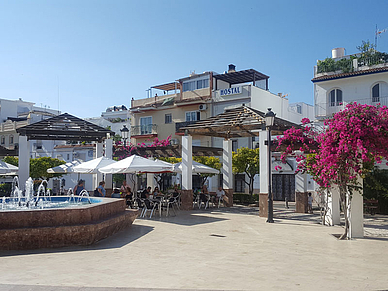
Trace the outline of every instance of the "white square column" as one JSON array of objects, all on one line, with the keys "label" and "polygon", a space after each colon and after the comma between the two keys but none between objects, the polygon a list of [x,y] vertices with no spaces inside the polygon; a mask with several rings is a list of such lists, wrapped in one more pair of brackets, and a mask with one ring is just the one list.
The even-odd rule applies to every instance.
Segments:
[{"label": "white square column", "polygon": [[267,144],[266,146],[265,142],[267,139],[267,133],[265,130],[261,130],[259,134],[259,154],[260,174],[260,193],[264,193],[268,194],[268,159]]},{"label": "white square column", "polygon": [[232,140],[228,139],[224,139],[226,140],[223,140],[223,158],[222,162],[223,184],[223,189],[225,190],[229,189],[233,189],[233,181],[232,160]]},{"label": "white square column", "polygon": [[192,136],[182,136],[182,189],[185,190],[192,190]]},{"label": "white square column", "polygon": [[[347,200],[348,199],[352,200],[347,204],[350,205],[350,209],[348,209],[348,214],[350,225],[349,227],[348,238],[360,238],[364,237],[364,228],[363,221],[364,223],[363,208],[363,199],[362,192],[354,191],[350,199],[350,192],[347,196]],[[363,185],[363,179],[359,178],[357,183],[361,183],[361,188]],[[364,190],[359,190],[362,191]]]},{"label": "white square column", "polygon": [[30,143],[27,138],[27,136],[19,136],[19,153],[18,168],[19,188],[23,190],[25,189],[25,183],[29,177],[30,167]]},{"label": "white square column", "polygon": [[[96,158],[102,157],[103,155],[103,143],[97,143],[96,146]],[[101,182],[103,178],[103,174],[99,172],[100,173],[94,174],[96,180],[95,181],[95,188],[97,188],[99,184],[99,182]]]},{"label": "white square column", "polygon": [[[113,158],[113,140],[109,138],[110,139],[105,139],[105,157],[111,159]],[[105,180],[106,184],[105,188],[108,189],[113,189],[112,176],[112,174],[105,174]]]},{"label": "white square column", "polygon": [[332,226],[335,225],[340,225],[340,198],[339,191],[338,187],[334,186],[332,187],[331,188],[329,193],[327,190],[325,192],[327,204],[327,212],[325,218],[325,223]]}]

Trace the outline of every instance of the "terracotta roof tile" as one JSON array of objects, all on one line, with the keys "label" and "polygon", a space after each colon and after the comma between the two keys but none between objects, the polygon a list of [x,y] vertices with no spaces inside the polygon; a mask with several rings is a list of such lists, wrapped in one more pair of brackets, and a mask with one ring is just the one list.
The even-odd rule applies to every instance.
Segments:
[{"label": "terracotta roof tile", "polygon": [[386,72],[388,71],[388,67],[378,67],[380,68],[376,68],[365,70],[363,70],[346,73],[342,73],[330,75],[326,75],[314,78],[310,81],[314,82],[318,82],[323,81],[336,79],[350,77],[362,75],[378,73],[382,72]]}]

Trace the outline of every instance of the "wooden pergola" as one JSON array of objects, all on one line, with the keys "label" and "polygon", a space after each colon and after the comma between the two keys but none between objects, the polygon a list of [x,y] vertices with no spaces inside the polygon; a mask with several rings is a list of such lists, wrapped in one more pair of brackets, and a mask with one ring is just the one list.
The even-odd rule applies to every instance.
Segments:
[{"label": "wooden pergola", "polygon": [[[137,148],[130,153],[135,154],[141,156],[150,156],[158,158],[161,157],[173,157],[182,158],[182,145],[170,145],[168,146],[146,147],[141,147]],[[197,146],[193,146],[192,149],[193,156],[222,156],[222,148],[212,147]],[[120,155],[121,151],[117,151],[115,155]]]},{"label": "wooden pergola", "polygon": [[[247,69],[249,70],[236,71],[222,74],[214,75],[212,76],[217,80],[221,80],[230,84],[230,85],[247,83],[252,82],[254,87],[257,80],[258,81],[265,80],[266,84],[266,88],[264,89],[268,90],[268,82],[269,76],[268,76],[253,69]],[[216,85],[215,89],[218,90],[217,84],[218,84],[216,81]]]},{"label": "wooden pergola", "polygon": [[[265,113],[244,105],[240,107],[225,110],[225,112],[204,120],[201,120],[181,128],[178,131],[192,135],[201,135],[225,138],[234,138],[258,136],[261,129],[265,129]],[[274,125],[271,129],[274,135],[281,135],[286,130],[292,127],[301,127],[296,124],[277,117],[275,117]]]},{"label": "wooden pergola", "polygon": [[55,140],[78,141],[89,141],[102,142],[107,136],[109,134],[113,136],[114,132],[74,116],[66,113],[31,124],[17,129],[16,131],[22,136],[27,136],[28,140]]}]

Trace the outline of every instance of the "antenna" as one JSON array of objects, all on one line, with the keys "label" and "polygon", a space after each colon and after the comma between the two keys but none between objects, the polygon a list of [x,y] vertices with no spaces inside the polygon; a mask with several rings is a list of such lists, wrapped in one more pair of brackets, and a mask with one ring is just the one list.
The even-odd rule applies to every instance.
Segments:
[{"label": "antenna", "polygon": [[58,106],[58,116],[60,112],[60,92],[59,81],[59,77],[57,74],[57,90]]},{"label": "antenna", "polygon": [[382,29],[383,30],[378,30],[377,25],[376,23],[375,39],[375,49],[377,52],[377,40],[378,36],[382,36],[380,35],[388,30],[388,28]]}]

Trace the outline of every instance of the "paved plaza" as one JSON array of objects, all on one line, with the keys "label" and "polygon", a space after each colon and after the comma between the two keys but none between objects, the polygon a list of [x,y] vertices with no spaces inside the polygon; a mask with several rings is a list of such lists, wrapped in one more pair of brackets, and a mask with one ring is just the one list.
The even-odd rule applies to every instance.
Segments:
[{"label": "paved plaza", "polygon": [[92,290],[354,290],[388,290],[387,268],[388,264],[388,216],[366,217],[365,221],[367,238],[348,241],[339,241],[333,235],[342,233],[342,226],[326,227],[319,224],[319,214],[297,214],[290,210],[286,210],[282,204],[276,204],[275,224],[267,224],[265,218],[258,217],[257,208],[240,207],[187,211],[180,211],[176,217],[145,219],[137,219],[130,228],[92,246],[33,251],[0,252],[0,291],[31,290],[87,291]]}]

